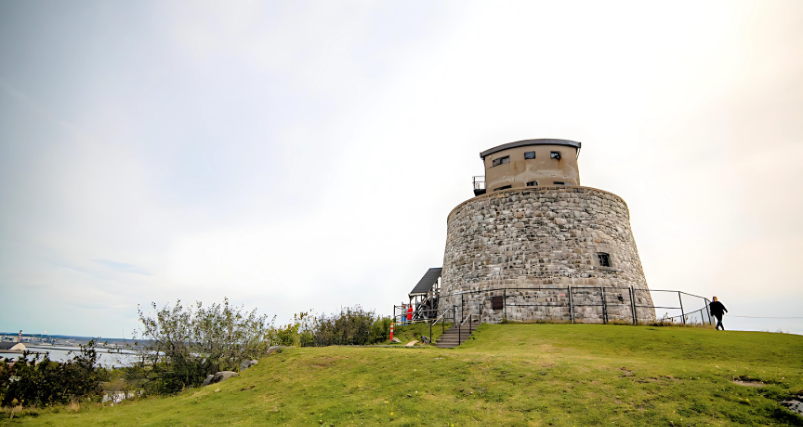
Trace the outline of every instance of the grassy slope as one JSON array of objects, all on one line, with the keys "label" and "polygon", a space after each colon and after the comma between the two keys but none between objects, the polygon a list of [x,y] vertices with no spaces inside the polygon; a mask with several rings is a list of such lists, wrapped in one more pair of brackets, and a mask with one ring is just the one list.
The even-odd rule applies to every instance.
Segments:
[{"label": "grassy slope", "polygon": [[[777,405],[777,397],[803,391],[803,336],[746,332],[719,332],[708,329],[590,325],[483,325],[473,340],[454,350],[337,347],[292,349],[266,359],[236,378],[214,386],[189,390],[176,397],[143,399],[108,408],[84,408],[78,413],[62,411],[19,420],[22,424],[41,425],[252,425],[457,425],[568,425],[803,425],[803,420]],[[730,382],[735,377],[750,377],[770,383],[764,388],[743,387]]]}]

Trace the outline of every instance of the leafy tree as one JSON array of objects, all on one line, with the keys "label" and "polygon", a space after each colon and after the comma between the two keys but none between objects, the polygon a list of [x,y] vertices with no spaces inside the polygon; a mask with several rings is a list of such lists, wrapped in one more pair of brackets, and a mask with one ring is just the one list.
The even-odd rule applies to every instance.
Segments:
[{"label": "leafy tree", "polygon": [[151,306],[156,313],[149,315],[138,308],[139,319],[142,326],[141,334],[143,341],[134,343],[134,348],[138,350],[141,362],[127,371],[127,380],[132,381],[140,380],[148,391],[159,394],[174,393],[188,387],[200,385],[207,375],[226,370],[238,370],[242,361],[259,357],[265,354],[269,346],[281,340],[273,326],[273,321],[267,322],[267,315],[258,315],[255,310],[246,313],[242,307],[232,307],[226,297],[223,303],[204,307],[200,301],[193,307],[186,307],[179,301],[172,307],[166,306],[160,309],[153,302]]}]

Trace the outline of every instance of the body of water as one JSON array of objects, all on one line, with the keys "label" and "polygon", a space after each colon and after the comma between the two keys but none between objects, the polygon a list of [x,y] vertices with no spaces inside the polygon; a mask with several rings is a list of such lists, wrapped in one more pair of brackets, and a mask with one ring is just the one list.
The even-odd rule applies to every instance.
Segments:
[{"label": "body of water", "polygon": [[[138,360],[135,354],[128,352],[117,353],[116,351],[108,352],[104,349],[97,349],[98,363],[106,367],[115,367],[128,366]],[[61,362],[65,362],[72,359],[76,354],[80,354],[80,348],[76,347],[62,347],[38,346],[26,344],[27,349],[32,352],[45,353],[49,353],[50,360]],[[0,353],[0,357],[12,359],[18,359],[23,353]],[[33,357],[29,355],[29,359]]]}]

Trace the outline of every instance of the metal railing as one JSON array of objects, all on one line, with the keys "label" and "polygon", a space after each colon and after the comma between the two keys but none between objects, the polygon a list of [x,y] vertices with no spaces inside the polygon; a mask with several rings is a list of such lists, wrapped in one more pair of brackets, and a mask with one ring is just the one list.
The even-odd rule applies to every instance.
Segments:
[{"label": "metal railing", "polygon": [[[451,320],[454,326],[458,326],[458,342],[462,342],[462,327],[468,322],[469,330],[473,329],[474,316],[478,317],[477,324],[484,320],[509,321],[508,310],[532,310],[537,313],[525,313],[526,320],[547,321],[565,321],[573,323],[591,321],[605,323],[615,322],[620,323],[666,322],[678,324],[714,324],[709,307],[710,301],[705,297],[675,290],[654,290],[619,287],[591,287],[587,286],[543,287],[536,288],[498,288],[459,292],[440,296],[439,303],[445,306],[442,310],[431,308],[420,309],[420,316],[415,316],[410,323],[429,323],[430,341],[434,343],[432,330],[440,322],[444,334],[447,320]],[[657,317],[655,310],[668,310],[663,317]],[[402,306],[394,306],[394,319],[407,313],[396,316],[396,310]],[[501,300],[501,306],[492,306]]]},{"label": "metal railing", "polygon": [[[463,342],[462,337],[462,328],[465,324],[467,320],[469,324],[469,337],[473,329],[472,320],[472,316],[474,309],[474,305],[469,305],[469,311],[467,316],[464,315],[463,310],[465,304],[461,302],[461,321],[458,326],[458,343],[460,344]],[[478,305],[476,306],[479,312],[479,319],[481,322],[482,305]]]},{"label": "metal railing", "polygon": [[434,341],[432,333],[432,329],[435,324],[440,321],[442,326],[442,335],[445,331],[445,319],[447,318],[447,314],[452,314],[453,324],[456,316],[456,312],[457,308],[456,305],[452,305],[452,306],[444,308],[443,313],[434,320],[435,321],[430,322],[430,331],[429,338],[431,343],[434,343]]},{"label": "metal railing", "polygon": [[438,317],[438,313],[439,311],[437,307],[432,308],[428,307],[416,307],[415,306],[411,321],[407,321],[406,306],[398,306],[394,305],[394,315],[392,316],[394,323],[405,324],[409,324],[425,322],[429,321]]},{"label": "metal railing", "polygon": [[476,190],[485,190],[486,188],[485,176],[474,176],[473,179],[473,189]]},{"label": "metal railing", "polygon": [[[545,320],[565,320],[573,323],[591,318],[607,323],[612,321],[637,323],[646,319],[651,319],[683,324],[692,323],[713,324],[708,309],[710,302],[707,298],[677,290],[660,290],[638,289],[630,287],[592,287],[588,286],[542,287],[536,288],[495,288],[461,293],[461,301],[465,300],[467,295],[485,294],[484,301],[490,300],[495,296],[501,296],[502,302],[501,312],[503,320],[509,320],[508,308],[532,307],[532,310],[542,312],[541,318]],[[670,316],[669,312],[660,319],[654,314],[657,309],[668,310],[678,314]],[[507,302],[512,296],[519,300],[512,303]],[[529,300],[535,299],[535,301],[522,303],[520,299]]]},{"label": "metal railing", "polygon": [[[497,321],[511,320],[507,310],[514,309],[520,314],[522,309],[536,311],[524,315],[530,319],[568,321],[572,323],[588,321],[615,322],[633,322],[659,320],[665,322],[684,324],[714,324],[709,311],[710,301],[704,297],[676,290],[658,290],[638,289],[630,287],[594,287],[588,286],[542,287],[536,288],[496,288],[461,292],[448,295],[441,295],[440,300],[442,304],[449,300],[449,307],[436,316],[432,309],[415,318],[413,324],[419,321],[432,322],[432,318],[439,319],[457,306],[461,313],[452,313],[446,316],[461,322],[467,321],[463,311],[466,304],[476,305],[480,314],[490,310],[486,316],[480,315],[479,322],[485,317],[491,318],[498,317]],[[501,298],[501,307],[494,309],[485,306],[496,298]],[[655,310],[668,310],[663,317],[656,316]]]}]

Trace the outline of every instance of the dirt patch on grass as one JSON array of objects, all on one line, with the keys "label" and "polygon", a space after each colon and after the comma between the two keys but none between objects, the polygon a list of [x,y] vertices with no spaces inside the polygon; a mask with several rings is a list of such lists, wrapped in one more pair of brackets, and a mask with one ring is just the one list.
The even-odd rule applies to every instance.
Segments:
[{"label": "dirt patch on grass", "polygon": [[764,382],[758,381],[756,380],[752,381],[734,380],[733,383],[739,385],[749,387],[763,387],[766,385]]}]

